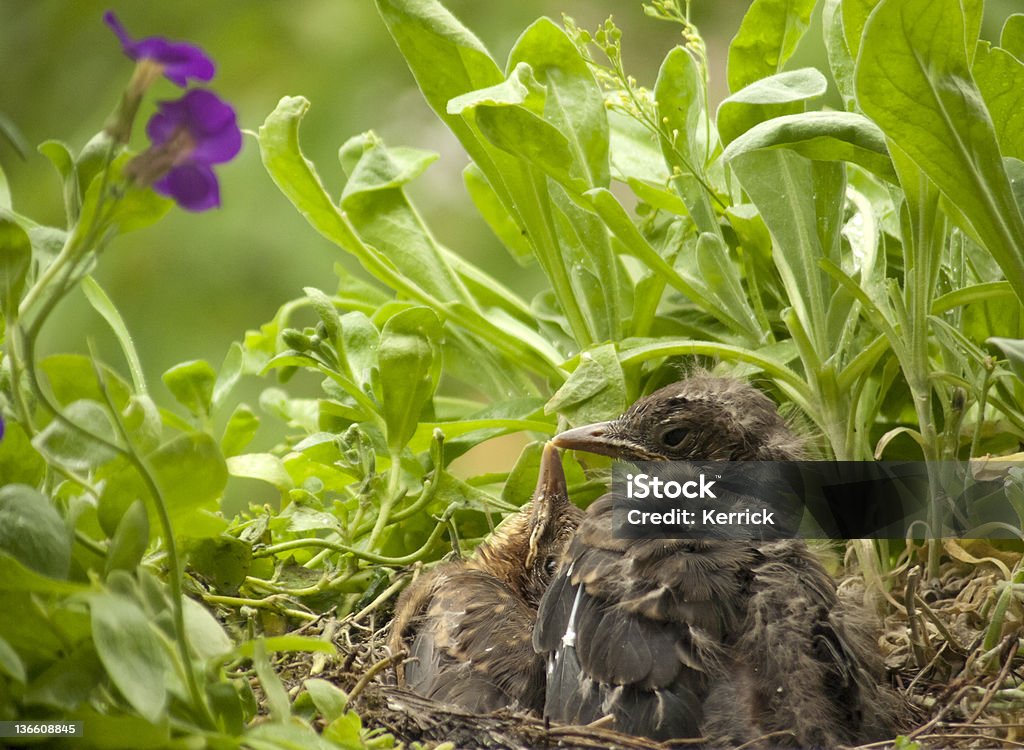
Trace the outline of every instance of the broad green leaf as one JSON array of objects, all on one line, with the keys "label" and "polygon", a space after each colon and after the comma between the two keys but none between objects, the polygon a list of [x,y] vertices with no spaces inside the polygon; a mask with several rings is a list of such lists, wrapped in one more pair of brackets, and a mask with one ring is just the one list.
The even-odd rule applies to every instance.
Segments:
[{"label": "broad green leaf", "polygon": [[3,674],[19,683],[24,684],[26,680],[26,674],[24,665],[18,654],[10,644],[0,636],[0,674]]},{"label": "broad green leaf", "polygon": [[150,526],[145,504],[140,500],[136,500],[128,508],[119,522],[108,549],[104,572],[108,576],[111,571],[118,570],[133,572],[142,559],[150,540]]},{"label": "broad green leaf", "polygon": [[621,113],[610,111],[608,115],[610,130],[611,154],[612,165],[617,178],[642,180],[647,183],[663,185],[668,181],[669,174],[661,148],[660,139],[641,123]]},{"label": "broad green leaf", "polygon": [[194,360],[176,365],[164,372],[162,379],[177,401],[196,417],[209,415],[212,402],[216,373],[210,364],[204,360]]},{"label": "broad green leaf", "polygon": [[122,412],[123,423],[131,438],[132,443],[135,448],[145,452],[155,449],[160,443],[163,428],[160,411],[153,400],[147,395],[132,395],[128,405]]},{"label": "broad green leaf", "polygon": [[145,394],[147,390],[142,366],[130,334],[118,310],[109,297],[91,275],[82,280],[82,287],[85,294],[92,307],[103,317],[115,335],[127,360],[136,391]]},{"label": "broad green leaf", "polygon": [[501,106],[481,105],[475,109],[476,121],[481,133],[496,147],[540,169],[550,177],[575,193],[579,193],[587,189],[586,183],[581,174],[579,165],[575,162],[568,138],[553,125],[521,106]]},{"label": "broad green leaf", "polygon": [[65,651],[40,674],[33,676],[25,692],[25,703],[46,706],[65,712],[76,712],[96,691],[98,685],[105,683],[105,672],[90,638],[86,638],[74,646],[69,653]]},{"label": "broad green leaf", "polygon": [[224,406],[226,400],[241,376],[244,362],[244,353],[241,345],[237,342],[233,342],[224,358],[214,384],[212,398],[212,408],[214,412]]},{"label": "broad green leaf", "polygon": [[[63,406],[82,399],[103,403],[104,397],[97,382],[94,361],[88,357],[75,354],[60,354],[46,357],[40,365],[55,399]],[[122,412],[128,404],[132,390],[118,374],[106,367],[102,367],[103,381],[116,408]]]},{"label": "broad green leaf", "polygon": [[739,270],[736,263],[729,255],[728,247],[718,234],[700,233],[696,248],[696,255],[701,278],[704,284],[715,297],[723,308],[728,310],[745,321],[748,330],[756,331],[759,325],[741,283]]},{"label": "broad green leaf", "polygon": [[32,441],[34,447],[41,453],[75,471],[89,471],[117,456],[117,447],[120,443],[116,435],[115,428],[105,408],[97,402],[83,399],[72,403],[65,408],[63,413],[66,421],[55,417]]},{"label": "broad green leaf", "polygon": [[91,709],[76,711],[74,718],[83,721],[83,736],[103,739],[95,745],[103,750],[158,750],[169,747],[170,739],[170,725],[169,716],[165,714],[152,722],[133,715],[100,713]]},{"label": "broad green leaf", "polygon": [[991,337],[985,342],[995,346],[1002,352],[1009,362],[1011,370],[1024,383],[1024,340],[995,337]]},{"label": "broad green leaf", "polygon": [[855,105],[855,88],[854,81],[855,59],[848,46],[843,26],[842,0],[825,0],[822,13],[823,37],[831,72],[844,103],[845,109],[852,110]]},{"label": "broad green leaf", "polygon": [[321,679],[306,679],[303,684],[321,715],[328,724],[344,714],[348,703],[348,696],[339,688],[329,681]]},{"label": "broad green leaf", "polygon": [[236,595],[252,567],[252,545],[238,538],[224,533],[212,538],[188,540],[185,549],[189,565],[212,585],[220,593],[226,595]]},{"label": "broad green leaf", "polygon": [[847,46],[853,58],[857,59],[861,47],[864,28],[871,13],[881,0],[841,0],[841,8],[842,24]]},{"label": "broad green leaf", "polygon": [[476,164],[471,162],[463,172],[463,176],[465,187],[477,210],[499,240],[517,262],[524,266],[529,265],[533,260],[533,251],[524,231],[502,203],[499,197]]},{"label": "broad green leaf", "polygon": [[123,596],[110,593],[96,593],[89,597],[94,642],[101,661],[114,684],[128,703],[144,718],[151,722],[157,722],[166,710],[167,696],[165,680],[169,670],[167,655],[153,624],[135,602]]},{"label": "broad green leaf", "polygon": [[350,710],[332,722],[324,729],[324,737],[333,743],[347,750],[359,750],[364,746],[362,721],[358,714]]},{"label": "broad green leaf", "polygon": [[[660,68],[654,91],[658,113],[663,125],[673,136],[670,144],[663,144],[663,150],[674,149],[681,154],[692,171],[701,172],[708,157],[712,144],[707,143],[706,133],[707,129],[704,83],[698,63],[685,48],[677,46],[668,53]],[[670,153],[666,153],[666,159],[670,165],[677,160]]]},{"label": "broad green leaf", "polygon": [[3,436],[0,440],[0,486],[12,484],[38,485],[42,479],[46,469],[45,460],[33,447],[21,425],[13,421],[8,421],[4,426]]},{"label": "broad green leaf", "polygon": [[1024,61],[1024,13],[1018,13],[1008,17],[1004,24],[1000,38],[1000,46],[1018,59]]},{"label": "broad green leaf", "polygon": [[717,117],[718,130],[722,143],[726,146],[743,133],[759,123],[776,117],[804,112],[808,101],[824,95],[827,89],[827,81],[821,72],[812,68],[803,68],[798,70],[789,71],[756,81],[727,98],[719,107]]},{"label": "broad green leaf", "polygon": [[382,411],[387,427],[388,446],[394,453],[400,451],[415,433],[421,411],[432,396],[439,376],[440,352],[437,344],[441,333],[440,324],[435,314],[427,308],[410,308],[390,318],[382,330],[378,353],[382,391]]},{"label": "broad green leaf", "polygon": [[856,78],[859,105],[900,149],[933,181],[956,209],[951,217],[994,256],[1020,299],[1024,299],[1024,218],[1018,208],[1000,155],[994,127],[970,73],[966,45],[970,31],[959,0],[882,0],[865,26],[863,47],[857,63]]},{"label": "broad green leaf", "polygon": [[229,474],[236,477],[256,479],[266,482],[283,491],[292,489],[294,485],[280,457],[269,453],[246,453],[227,458],[226,462]]},{"label": "broad green leaf", "polygon": [[49,577],[39,573],[23,564],[14,557],[0,550],[0,592],[28,592],[54,594],[74,594],[90,590],[90,585]]},{"label": "broad green leaf", "polygon": [[375,383],[378,364],[379,332],[366,315],[360,312],[350,312],[342,316],[341,321],[345,358],[352,378],[365,392],[370,393],[376,391]]},{"label": "broad green leaf", "polygon": [[[124,234],[144,228],[160,220],[174,205],[173,201],[158,194],[151,188],[138,186],[124,176],[124,170],[131,157],[125,152],[116,158],[110,167],[109,178],[100,173],[93,177],[85,191],[80,214],[81,220],[74,230],[77,235],[86,236],[91,232],[108,233],[111,227],[119,234]],[[124,185],[116,202],[107,203],[109,196],[100,192],[109,190],[110,184],[123,181]],[[109,208],[101,212],[97,209],[102,200]],[[96,226],[93,222],[98,215],[102,217],[102,226]],[[85,176],[80,169],[80,176]]]},{"label": "broad green leaf", "polygon": [[827,305],[830,295],[828,278],[818,265],[820,258],[829,257],[839,239],[839,225],[827,230],[842,204],[842,179],[829,179],[829,175],[842,174],[841,166],[825,162],[812,162],[787,149],[746,152],[729,162],[745,190],[760,212],[773,238],[773,258],[786,290],[788,298],[804,330],[810,336],[817,354],[823,358],[830,353],[824,337]]},{"label": "broad green leaf", "polygon": [[627,405],[625,380],[614,345],[606,344],[581,353],[578,366],[545,406],[545,413],[557,412],[567,418],[572,425],[577,426],[610,419],[622,413]]},{"label": "broad green leaf", "polygon": [[242,452],[255,436],[260,424],[260,419],[247,404],[242,403],[238,405],[232,413],[225,428],[220,444],[222,452],[225,457],[231,457]]},{"label": "broad green leaf", "polygon": [[801,38],[808,28],[811,12],[815,4],[815,0],[754,0],[744,17],[739,30],[730,44],[727,71],[729,88],[734,93],[756,81],[779,73],[796,48]]},{"label": "broad green leaf", "polygon": [[50,161],[57,171],[61,179],[65,209],[68,226],[72,226],[79,216],[81,199],[77,168],[73,157],[67,145],[60,141],[54,140],[48,140],[40,144],[37,150]]},{"label": "broad green leaf", "polygon": [[534,114],[543,115],[546,95],[546,87],[542,86],[535,76],[531,65],[520,61],[514,67],[506,79],[492,86],[467,92],[450,100],[445,109],[449,115],[462,115],[478,106],[484,105],[495,106],[522,105]]},{"label": "broad green leaf", "polygon": [[200,659],[205,661],[221,658],[233,650],[234,644],[223,626],[203,604],[186,596],[183,600],[183,610],[186,630],[188,634],[190,647],[193,653]]},{"label": "broad green leaf", "polygon": [[12,321],[23,291],[26,278],[32,259],[32,246],[28,235],[24,229],[7,216],[0,214],[0,307],[8,321]]},{"label": "broad green leaf", "polygon": [[1004,49],[991,47],[987,42],[981,41],[978,45],[972,69],[973,74],[991,117],[1002,155],[1024,160],[1024,62]]},{"label": "broad green leaf", "polygon": [[524,62],[530,64],[534,76],[545,88],[543,116],[568,138],[576,163],[580,165],[590,187],[607,187],[610,181],[609,164],[609,129],[603,95],[590,68],[566,33],[548,18],[540,18],[527,28],[514,46],[509,56],[509,68]]},{"label": "broad green leaf", "polygon": [[172,520],[178,528],[179,533],[189,536],[198,536],[195,532],[199,527],[193,514],[197,509],[217,510],[217,502],[225,487],[228,474],[224,459],[214,439],[204,432],[180,436],[158,449],[149,459]]},{"label": "broad green leaf", "polygon": [[342,163],[353,163],[341,201],[341,205],[360,237],[389,259],[403,275],[425,291],[441,299],[469,300],[469,296],[448,264],[439,245],[405,194],[404,186],[418,175],[437,158],[437,154],[409,148],[389,148],[371,132],[349,140],[341,149]]},{"label": "broad green leaf", "polygon": [[67,526],[47,497],[30,487],[14,484],[0,488],[0,551],[9,555],[26,567],[51,578],[64,579],[69,572],[71,539]]},{"label": "broad green leaf", "polygon": [[807,112],[799,114],[777,117],[758,124],[730,143],[723,153],[723,159],[729,161],[745,153],[761,149],[787,148],[811,160],[844,161],[857,164],[888,182],[895,183],[897,179],[887,149],[884,134],[867,117],[851,112]]}]

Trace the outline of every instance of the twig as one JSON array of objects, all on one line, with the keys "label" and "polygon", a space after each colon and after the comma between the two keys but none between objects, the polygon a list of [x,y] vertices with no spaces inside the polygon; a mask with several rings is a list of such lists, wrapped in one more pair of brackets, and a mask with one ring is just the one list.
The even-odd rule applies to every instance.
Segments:
[{"label": "twig", "polygon": [[371,679],[385,669],[400,661],[404,658],[404,654],[400,652],[399,654],[393,654],[388,656],[372,665],[360,678],[350,692],[348,697],[349,705],[351,705],[357,696],[364,690]]},{"label": "twig", "polygon": [[981,700],[979,705],[967,720],[967,724],[973,724],[982,714],[995,695],[1003,681],[1008,674],[1012,663],[1016,655],[1016,651],[1020,640],[1015,635],[1008,635],[1004,641],[1002,649],[1006,654],[1003,664],[998,676],[989,686]]}]

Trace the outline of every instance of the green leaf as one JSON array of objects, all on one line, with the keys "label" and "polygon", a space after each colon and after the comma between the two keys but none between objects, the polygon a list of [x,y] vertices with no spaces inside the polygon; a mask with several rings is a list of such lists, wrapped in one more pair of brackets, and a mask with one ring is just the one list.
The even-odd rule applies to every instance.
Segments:
[{"label": "green leaf", "polygon": [[125,699],[144,719],[156,723],[162,716],[167,704],[167,692],[165,682],[169,669],[167,655],[153,624],[147,616],[135,602],[123,596],[110,593],[96,593],[89,596],[93,636],[98,655],[112,681]]},{"label": "green leaf", "polygon": [[48,140],[40,144],[37,150],[50,161],[57,171],[61,179],[63,190],[63,196],[68,226],[72,226],[79,216],[81,200],[77,168],[73,157],[67,145],[60,141],[54,140]]},{"label": "green leaf", "polygon": [[463,172],[463,176],[465,187],[477,210],[496,236],[520,265],[529,265],[534,259],[532,248],[523,229],[504,205],[476,163],[470,163]]},{"label": "green leaf", "polygon": [[363,729],[359,715],[354,712],[347,712],[328,725],[324,731],[324,737],[343,748],[347,750],[359,750],[365,746],[362,735]]},{"label": "green leaf", "polygon": [[108,551],[105,565],[104,574],[108,575],[114,570],[134,571],[142,559],[148,545],[150,536],[150,528],[148,516],[144,503],[140,500],[136,500],[129,507],[119,521]]},{"label": "green leaf", "polygon": [[437,154],[404,147],[388,147],[371,132],[349,140],[341,149],[342,161],[354,163],[341,200],[342,207],[362,239],[388,258],[404,276],[428,293],[442,299],[456,299],[468,301],[469,296],[448,264],[441,248],[405,194],[404,186],[418,175],[437,158]]},{"label": "green leaf", "polygon": [[204,360],[194,360],[176,365],[164,372],[162,379],[177,401],[195,416],[208,416],[212,402],[216,373],[210,364]]},{"label": "green leaf", "polygon": [[170,741],[170,727],[169,717],[165,715],[152,722],[133,715],[99,713],[89,709],[74,713],[74,718],[83,721],[83,733],[84,737],[103,738],[95,745],[103,750],[160,750],[168,747]]},{"label": "green leaf", "polygon": [[394,452],[400,451],[414,434],[422,409],[432,396],[438,379],[440,366],[440,352],[437,344],[441,334],[440,323],[433,311],[422,307],[406,309],[389,319],[382,330],[378,353],[382,390],[382,408],[387,428],[388,447]]},{"label": "green leaf", "polygon": [[481,105],[475,109],[476,121],[481,133],[496,147],[540,169],[550,177],[575,193],[582,192],[588,188],[580,173],[580,167],[574,161],[569,139],[554,126],[522,106],[499,106]]},{"label": "green leaf", "polygon": [[36,486],[42,481],[46,467],[45,460],[33,447],[24,430],[18,422],[6,421],[3,437],[0,441],[0,486],[10,484],[21,484]]},{"label": "green leaf", "polygon": [[[93,360],[86,356],[74,354],[60,354],[47,357],[41,362],[41,368],[45,375],[55,399],[63,406],[82,399],[103,403],[105,400],[97,381]],[[106,367],[102,367],[102,376],[110,397],[116,408],[122,412],[128,404],[131,396],[131,389],[123,379],[115,372]]]},{"label": "green leaf", "polygon": [[0,636],[0,673],[23,685],[26,680],[26,675],[25,668],[18,654],[10,644]]},{"label": "green leaf", "polygon": [[760,327],[755,316],[741,282],[739,270],[736,263],[729,255],[728,247],[719,235],[711,233],[700,233],[696,248],[696,257],[701,279],[722,307],[745,321],[748,330],[755,331]]},{"label": "green leaf", "polygon": [[54,418],[32,441],[33,446],[41,453],[75,471],[88,471],[114,458],[117,454],[113,446],[119,444],[113,423],[104,407],[95,401],[79,400],[68,405],[64,411],[64,416],[74,427],[62,419]]},{"label": "green leaf", "polygon": [[329,340],[333,343],[340,341],[341,326],[339,313],[330,297],[320,290],[314,287],[303,287],[304,291],[325,328]]},{"label": "green leaf", "polygon": [[69,572],[71,540],[67,525],[46,496],[31,488],[23,485],[9,485],[0,489],[0,550],[29,568],[52,578],[65,578]]},{"label": "green leaf", "polygon": [[855,105],[855,89],[854,80],[855,60],[848,46],[843,26],[842,0],[825,0],[822,13],[823,35],[831,72],[844,103],[845,109],[852,110]]},{"label": "green leaf", "polygon": [[14,320],[32,258],[32,246],[28,235],[24,229],[7,216],[0,214],[0,307],[9,324]]},{"label": "green leaf", "polygon": [[280,457],[269,453],[247,453],[227,458],[226,462],[229,474],[236,477],[256,479],[269,483],[281,491],[286,491],[293,488],[294,484],[286,469]]},{"label": "green leaf", "polygon": [[809,26],[810,15],[815,4],[815,0],[754,0],[744,17],[739,30],[730,44],[727,71],[729,87],[733,93],[756,81],[780,73]]},{"label": "green leaf", "polygon": [[897,183],[897,177],[888,154],[884,134],[867,118],[853,112],[808,112],[799,114],[777,117],[755,126],[733,141],[724,151],[723,158],[728,161],[744,153],[762,149],[787,148],[811,160],[844,161],[857,164],[890,183]]},{"label": "green leaf", "polygon": [[545,406],[545,413],[558,412],[567,418],[573,427],[610,419],[622,413],[627,405],[625,380],[614,345],[606,344],[581,353],[578,366]]},{"label": "green leaf", "polygon": [[90,585],[53,578],[43,575],[24,565],[12,556],[0,550],[0,592],[31,592],[53,594],[72,594],[90,590]]},{"label": "green leaf", "polygon": [[[160,220],[175,205],[173,201],[158,194],[152,188],[140,186],[124,177],[124,169],[132,157],[129,153],[124,153],[114,159],[107,178],[101,173],[93,177],[85,192],[80,213],[82,221],[75,227],[75,232],[85,236],[90,232],[106,233],[112,227],[119,234],[124,234],[144,228]],[[100,202],[109,201],[109,194],[100,194],[105,190],[109,190],[110,184],[118,182],[124,183],[117,201],[107,204],[108,208],[102,212],[98,210]],[[102,215],[103,226],[95,226],[91,223],[96,217]],[[85,176],[80,168],[80,175]]]},{"label": "green leaf", "polygon": [[97,655],[91,638],[86,638],[74,646],[69,653],[65,651],[40,674],[34,675],[26,689],[25,700],[26,704],[45,705],[66,712],[76,711],[95,693],[98,684],[106,683],[104,669]]},{"label": "green leaf", "polygon": [[221,593],[227,595],[235,595],[249,573],[252,563],[252,545],[231,535],[223,534],[212,538],[187,540],[186,552],[189,563],[195,571],[206,579]]},{"label": "green leaf", "polygon": [[803,68],[798,70],[784,72],[752,83],[724,100],[718,110],[717,121],[721,142],[726,146],[754,126],[771,118],[803,112],[808,101],[824,95],[827,89],[827,81],[821,72],[812,68]]},{"label": "green leaf", "polygon": [[228,397],[241,376],[244,358],[243,347],[237,342],[233,342],[224,358],[214,384],[212,398],[212,410],[216,411],[224,405]]},{"label": "green leaf", "polygon": [[972,72],[990,114],[1002,155],[1024,160],[1024,62],[1004,49],[991,47],[988,42],[979,42],[972,68]]},{"label": "green leaf", "polygon": [[[676,46],[667,54],[659,70],[654,92],[659,115],[665,128],[674,135],[672,145],[684,155],[692,170],[701,172],[714,144],[709,144],[704,136],[707,129],[704,81],[697,62],[685,48]],[[664,144],[663,148],[667,149],[669,144]],[[669,164],[673,161],[669,155]]]},{"label": "green leaf", "polygon": [[842,167],[825,162],[812,162],[787,149],[746,152],[729,162],[745,190],[760,212],[773,238],[773,259],[783,282],[789,300],[803,328],[811,338],[818,357],[827,357],[829,344],[825,339],[827,302],[830,296],[829,279],[817,264],[820,258],[829,256],[839,238],[839,226],[828,232],[828,217],[842,210]]},{"label": "green leaf", "polygon": [[971,77],[966,46],[970,31],[959,0],[884,0],[875,9],[865,27],[863,44],[856,71],[858,102],[863,110],[942,192],[956,208],[951,217],[994,256],[1020,299],[1024,302],[1024,218],[1018,208],[998,148],[994,126],[984,106],[982,96]]},{"label": "green leaf", "polygon": [[234,644],[223,626],[203,604],[186,596],[183,600],[183,609],[186,631],[188,633],[190,646],[194,654],[200,659],[206,661],[220,658],[232,652]]},{"label": "green leaf", "polygon": [[610,181],[609,162],[609,129],[603,95],[589,66],[564,31],[548,18],[540,18],[527,28],[509,54],[509,68],[523,62],[528,63],[535,77],[545,88],[543,116],[568,138],[570,148],[590,187],[607,187]]},{"label": "green leaf", "polygon": [[147,390],[143,369],[131,336],[123,319],[110,298],[92,276],[86,276],[82,282],[82,287],[85,294],[92,307],[103,317],[114,333],[119,343],[128,363],[135,389],[141,393],[145,394]]},{"label": "green leaf", "polygon": [[324,720],[329,723],[340,717],[345,713],[348,701],[348,696],[332,683],[322,679],[306,679],[303,684]]},{"label": "green leaf", "polygon": [[986,339],[986,343],[996,346],[1008,360],[1011,369],[1020,380],[1024,383],[1024,340],[1018,339],[1011,339],[996,337]]},{"label": "green leaf", "polygon": [[247,404],[242,403],[238,405],[232,413],[225,428],[220,444],[222,452],[226,458],[241,453],[256,435],[260,424],[260,419]]},{"label": "green leaf", "polygon": [[446,106],[447,113],[453,115],[463,115],[480,105],[501,106],[522,105],[528,110],[538,115],[543,115],[546,95],[546,87],[542,86],[535,76],[531,65],[523,62],[517,62],[506,79],[495,85],[467,92],[450,100]]}]

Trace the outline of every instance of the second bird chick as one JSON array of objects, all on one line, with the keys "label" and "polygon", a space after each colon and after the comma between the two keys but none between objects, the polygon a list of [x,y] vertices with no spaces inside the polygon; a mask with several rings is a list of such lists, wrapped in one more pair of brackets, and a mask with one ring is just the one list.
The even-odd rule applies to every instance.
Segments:
[{"label": "second bird chick", "polygon": [[390,639],[392,651],[407,647],[410,655],[404,666],[406,686],[419,695],[481,713],[509,707],[540,713],[544,705],[545,685],[544,660],[532,647],[531,639],[539,603],[582,516],[582,511],[570,503],[559,453],[550,443],[544,447],[537,486],[531,501],[518,512],[506,518],[469,559],[440,564],[408,588],[399,599]]}]

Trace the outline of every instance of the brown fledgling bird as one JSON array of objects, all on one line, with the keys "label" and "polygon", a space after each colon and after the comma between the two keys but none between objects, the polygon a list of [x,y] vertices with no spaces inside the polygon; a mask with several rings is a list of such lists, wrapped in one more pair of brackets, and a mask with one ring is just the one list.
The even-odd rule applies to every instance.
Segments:
[{"label": "brown fledgling bird", "polygon": [[419,695],[481,713],[511,707],[539,713],[543,709],[545,687],[544,658],[533,650],[531,640],[539,601],[560,562],[560,558],[584,514],[569,502],[559,451],[549,444],[544,447],[537,487],[530,502],[518,512],[506,518],[469,559],[440,564],[407,588],[398,601],[389,644],[394,653],[406,646],[410,655],[403,665],[406,686]]},{"label": "brown fledgling bird", "polygon": [[[533,646],[548,659],[545,717],[569,723],[588,723],[610,714],[618,731],[660,739],[706,736],[715,746],[748,743],[770,734],[757,747],[835,747],[891,737],[895,698],[882,684],[883,664],[862,608],[840,602],[834,581],[802,540],[771,541],[723,539],[616,539],[612,531],[612,496],[609,492],[589,508],[539,608]],[[640,399],[619,419],[566,431],[554,439],[555,445],[630,460],[796,460],[804,457],[803,441],[786,425],[770,398],[738,380],[698,374]]]}]

